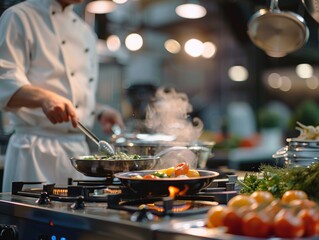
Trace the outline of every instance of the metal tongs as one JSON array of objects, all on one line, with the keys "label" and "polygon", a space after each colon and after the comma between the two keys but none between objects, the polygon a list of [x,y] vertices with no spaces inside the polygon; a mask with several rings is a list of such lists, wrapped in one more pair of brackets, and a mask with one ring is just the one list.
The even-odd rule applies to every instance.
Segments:
[{"label": "metal tongs", "polygon": [[82,123],[78,121],[77,127],[88,137],[95,143],[98,145],[98,151],[101,153],[109,155],[114,155],[115,153],[115,152],[112,146],[107,142],[103,140],[100,140],[95,134],[85,127]]}]

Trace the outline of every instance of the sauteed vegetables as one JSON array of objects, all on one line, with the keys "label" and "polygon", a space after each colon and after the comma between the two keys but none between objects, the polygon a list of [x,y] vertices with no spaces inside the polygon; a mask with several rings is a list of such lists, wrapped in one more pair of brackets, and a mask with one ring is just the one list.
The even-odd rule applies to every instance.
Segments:
[{"label": "sauteed vegetables", "polygon": [[127,154],[123,152],[118,152],[113,155],[94,155],[85,157],[84,160],[130,160],[141,159],[141,156],[136,154]]},{"label": "sauteed vegetables", "polygon": [[184,162],[180,163],[174,167],[172,167],[155,171],[154,173],[145,175],[144,176],[138,175],[133,176],[132,178],[139,179],[151,179],[170,178],[186,178],[199,177],[200,175],[198,171],[194,169],[190,169],[188,164],[189,163]]}]

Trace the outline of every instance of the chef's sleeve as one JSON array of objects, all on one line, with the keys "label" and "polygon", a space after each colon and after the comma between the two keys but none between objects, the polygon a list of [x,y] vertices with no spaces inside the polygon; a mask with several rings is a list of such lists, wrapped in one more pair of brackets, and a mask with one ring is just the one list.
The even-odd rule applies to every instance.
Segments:
[{"label": "chef's sleeve", "polygon": [[24,33],[25,33],[25,29],[23,29],[23,22],[21,18],[15,13],[9,9],[3,13],[0,19],[0,109],[5,109],[7,104],[15,92],[20,88],[25,85],[31,84],[30,83],[27,78],[26,74],[30,61],[29,57],[30,55],[30,50],[28,46],[28,40]]}]

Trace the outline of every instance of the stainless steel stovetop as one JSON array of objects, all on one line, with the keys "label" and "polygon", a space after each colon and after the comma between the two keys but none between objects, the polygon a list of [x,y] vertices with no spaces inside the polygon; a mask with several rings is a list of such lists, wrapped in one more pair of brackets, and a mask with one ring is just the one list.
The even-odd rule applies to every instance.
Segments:
[{"label": "stainless steel stovetop", "polygon": [[[127,208],[123,209],[116,203],[104,199],[105,196],[87,200],[82,196],[76,197],[67,197],[59,199],[53,198],[48,200],[49,195],[41,193],[41,197],[38,198],[27,192],[21,195],[14,193],[0,193],[0,226],[2,230],[0,232],[0,239],[13,240],[78,240],[91,239],[98,240],[102,239],[123,240],[176,240],[223,239],[247,239],[222,233],[215,229],[208,229],[204,226],[207,211],[209,206],[200,210],[196,209],[179,213],[174,213],[168,210],[166,214],[155,214],[142,204],[137,207],[130,206]],[[228,198],[234,196],[237,192],[216,188],[213,191],[218,195]],[[171,202],[164,197],[163,204],[169,206]],[[209,190],[205,189],[200,195],[204,195]],[[211,201],[211,205],[219,203],[215,201]],[[111,193],[112,198],[118,195]]]}]

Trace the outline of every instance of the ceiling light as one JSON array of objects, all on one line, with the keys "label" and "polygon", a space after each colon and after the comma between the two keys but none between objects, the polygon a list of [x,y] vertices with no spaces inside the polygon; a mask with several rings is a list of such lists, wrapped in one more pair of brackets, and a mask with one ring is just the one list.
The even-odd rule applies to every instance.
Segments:
[{"label": "ceiling light", "polygon": [[166,50],[171,53],[174,54],[178,54],[176,53],[180,52],[181,46],[178,41],[177,41],[173,39],[168,39],[167,42],[166,40],[164,45]]},{"label": "ceiling light", "polygon": [[246,81],[248,78],[248,71],[245,67],[241,66],[237,65],[239,66],[233,66],[229,69],[228,74],[231,80],[239,82],[244,81]]},{"label": "ceiling light", "polygon": [[113,52],[114,52],[120,49],[121,45],[121,42],[118,36],[116,35],[113,35],[109,36],[106,40],[106,44],[109,50]]},{"label": "ceiling light", "polygon": [[194,39],[189,39],[185,44],[184,49],[186,53],[193,57],[199,57],[203,52],[204,48],[203,44],[200,40]]},{"label": "ceiling light", "polygon": [[112,1],[118,4],[123,4],[127,2],[127,0],[114,0]]},{"label": "ceiling light", "polygon": [[131,33],[133,34],[130,34],[126,37],[125,42],[126,47],[131,51],[136,51],[140,49],[143,45],[143,39],[140,35],[136,33]]},{"label": "ceiling light", "polygon": [[206,42],[202,44],[204,45],[203,46],[204,48],[202,53],[202,57],[206,58],[209,59],[207,58],[211,58],[215,55],[216,51],[216,46],[211,42]]},{"label": "ceiling light", "polygon": [[197,2],[191,1],[187,2],[187,3],[177,6],[175,10],[176,14],[180,16],[181,17],[191,19],[196,19],[201,18],[205,16],[207,12],[205,8],[196,1]]},{"label": "ceiling light", "polygon": [[296,66],[296,72],[299,77],[302,78],[306,79],[312,77],[313,75],[313,67],[309,64],[303,63],[305,64],[300,64]]},{"label": "ceiling light", "polygon": [[116,9],[117,5],[112,1],[100,0],[96,1],[93,1],[87,4],[86,9],[86,11],[95,14],[104,14],[112,12]]}]

